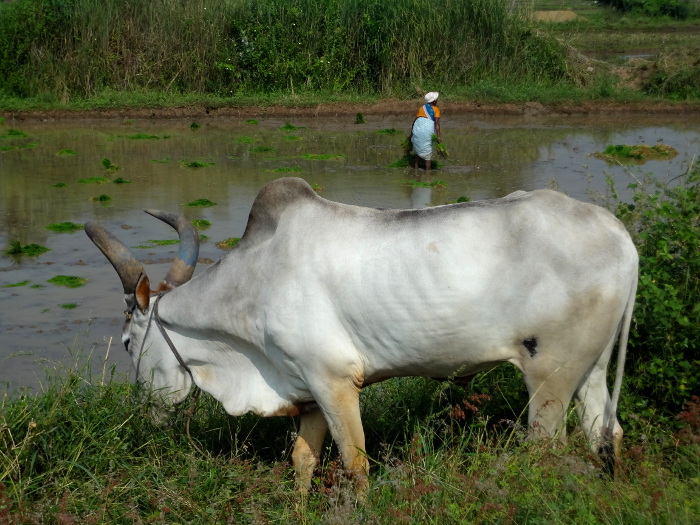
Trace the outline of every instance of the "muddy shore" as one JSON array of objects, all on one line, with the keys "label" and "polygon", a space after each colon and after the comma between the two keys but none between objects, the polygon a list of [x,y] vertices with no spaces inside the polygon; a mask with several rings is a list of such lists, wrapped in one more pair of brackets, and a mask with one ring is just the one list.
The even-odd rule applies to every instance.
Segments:
[{"label": "muddy shore", "polygon": [[[141,119],[212,118],[301,117],[316,117],[353,116],[360,112],[364,115],[405,115],[414,110],[417,104],[417,100],[385,100],[370,104],[338,103],[326,103],[315,105],[264,106],[256,105],[216,107],[196,106],[165,108],[144,108],[89,110],[45,110],[6,112],[0,114],[7,121],[54,121],[70,119],[111,119],[118,118]],[[441,101],[441,106],[451,115],[475,115],[550,116],[559,115],[642,114],[675,115],[700,114],[700,102],[667,103],[647,102],[624,103],[616,102],[575,102],[544,104],[538,102],[514,103],[453,102],[447,99]]]}]

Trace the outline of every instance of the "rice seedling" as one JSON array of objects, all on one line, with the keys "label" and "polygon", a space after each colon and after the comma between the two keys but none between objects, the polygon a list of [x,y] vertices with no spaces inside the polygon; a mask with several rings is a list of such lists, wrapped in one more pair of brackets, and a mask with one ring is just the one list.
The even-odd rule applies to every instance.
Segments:
[{"label": "rice seedling", "polygon": [[192,122],[189,127],[190,127],[190,129],[194,131],[200,129],[201,127],[201,125],[196,122]]},{"label": "rice seedling", "polygon": [[127,184],[131,183],[131,181],[127,179],[121,178],[123,177],[119,177],[112,181],[112,182],[116,184]]},{"label": "rice seedling", "polygon": [[60,182],[51,186],[51,187],[56,188],[63,188],[67,186],[67,184],[62,182]]},{"label": "rice seedling", "polygon": [[364,115],[360,112],[359,111],[356,115],[355,120],[355,124],[365,124],[366,122]]},{"label": "rice seedling", "polygon": [[190,202],[182,204],[183,206],[194,207],[210,207],[215,206],[218,204],[207,199],[205,198],[200,198]]},{"label": "rice seedling", "polygon": [[49,282],[48,283],[68,288],[77,288],[83,286],[87,281],[87,279],[75,276],[58,275],[46,281]]},{"label": "rice seedling", "polygon": [[347,156],[343,154],[314,154],[308,153],[306,154],[302,154],[301,157],[308,160],[342,160],[347,158]]},{"label": "rice seedling", "polygon": [[15,138],[22,138],[27,136],[28,135],[24,132],[20,130],[13,129],[9,129],[4,135],[0,135],[0,138],[8,138],[6,139]]},{"label": "rice seedling", "polygon": [[266,146],[258,146],[256,147],[251,148],[248,150],[252,153],[266,153],[276,151],[276,149],[272,147]]},{"label": "rice seedling", "polygon": [[201,218],[197,218],[195,219],[191,219],[190,222],[195,228],[200,229],[205,229],[210,227],[212,223],[208,220]]},{"label": "rice seedling", "polygon": [[63,304],[59,304],[60,308],[68,310],[72,310],[76,309],[78,305],[75,303],[65,303]]},{"label": "rice seedling", "polygon": [[30,282],[29,280],[26,280],[15,283],[14,283],[3,285],[3,288],[23,287],[29,284]]},{"label": "rice seedling", "polygon": [[110,182],[108,178],[102,177],[88,177],[90,178],[86,178],[77,180],[78,183],[83,184],[102,184]]},{"label": "rice seedling", "polygon": [[10,248],[5,253],[9,255],[18,256],[25,256],[34,257],[50,251],[50,249],[41,245],[32,243],[27,245],[22,245],[20,241],[10,241]]},{"label": "rice seedling", "polygon": [[107,170],[111,172],[117,171],[121,168],[115,164],[111,162],[111,160],[107,158],[103,158],[101,163],[103,167]]},{"label": "rice seedling", "polygon": [[84,229],[84,225],[68,221],[64,222],[58,223],[53,223],[45,227],[53,232],[60,233],[74,233],[80,231]]},{"label": "rice seedling", "polygon": [[241,239],[236,237],[232,237],[226,239],[222,241],[220,241],[215,244],[218,248],[223,249],[231,249],[237,245],[237,244],[240,240]]},{"label": "rice seedling", "polygon": [[112,200],[111,196],[105,194],[101,194],[99,195],[91,198],[92,201],[97,202],[106,203],[104,202],[109,202]]},{"label": "rice seedling", "polygon": [[73,156],[78,155],[78,153],[71,149],[61,149],[57,154],[57,156]]},{"label": "rice seedling", "polygon": [[180,167],[186,168],[197,169],[215,165],[215,162],[208,162],[199,160],[191,161],[183,160],[180,161]]}]

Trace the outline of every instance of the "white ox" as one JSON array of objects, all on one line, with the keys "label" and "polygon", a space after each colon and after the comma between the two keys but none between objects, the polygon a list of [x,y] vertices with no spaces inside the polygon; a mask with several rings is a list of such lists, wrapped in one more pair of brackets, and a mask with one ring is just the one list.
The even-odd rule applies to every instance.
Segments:
[{"label": "white ox", "polygon": [[[368,466],[359,403],[361,387],[396,376],[464,377],[509,361],[522,371],[529,394],[529,424],[539,435],[564,437],[565,413],[572,398],[593,451],[600,451],[611,439],[617,456],[622,433],[615,412],[638,275],[638,255],[624,227],[608,211],[549,190],[518,192],[498,200],[455,204],[419,210],[380,210],[335,203],[319,197],[303,179],[285,178],[268,183],[256,197],[243,238],[228,255],[191,280],[198,253],[197,232],[183,219],[160,212],[149,212],[177,229],[181,238],[180,252],[159,291],[170,290],[156,301],[143,267],[115,237],[93,222],[85,230],[114,266],[122,280],[128,310],[122,338],[135,364],[138,378],[159,392],[166,408],[183,401],[194,383],[221,402],[229,414],[238,415],[251,411],[262,416],[300,415],[300,429],[292,457],[302,491],[309,485],[326,433],[329,429],[360,492],[366,490]],[[606,384],[606,370],[614,345],[619,340],[618,374],[611,401]]]}]

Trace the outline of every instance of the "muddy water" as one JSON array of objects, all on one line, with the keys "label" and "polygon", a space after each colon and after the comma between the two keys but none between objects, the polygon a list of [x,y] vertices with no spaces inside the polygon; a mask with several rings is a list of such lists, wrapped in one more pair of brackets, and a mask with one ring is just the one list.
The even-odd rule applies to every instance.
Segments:
[{"label": "muddy water", "polygon": [[[443,137],[451,155],[442,168],[432,172],[432,181],[442,180],[443,185],[433,188],[410,184],[425,175],[410,168],[391,168],[387,165],[401,156],[400,144],[409,128],[411,118],[371,117],[366,124],[355,125],[352,118],[261,118],[256,125],[241,119],[200,119],[198,129],[191,129],[192,120],[75,120],[60,122],[3,122],[0,132],[0,249],[0,389],[42,385],[46,370],[61,370],[78,356],[93,353],[94,373],[100,374],[105,357],[123,373],[130,367],[119,339],[123,305],[120,284],[111,267],[83,233],[53,233],[45,226],[66,221],[81,223],[94,218],[115,232],[144,263],[153,281],[163,277],[176,248],[156,245],[147,241],[176,238],[167,226],[139,211],[144,208],[162,209],[209,220],[212,226],[201,232],[209,238],[202,243],[200,270],[226,253],[214,243],[243,233],[250,205],[260,187],[276,177],[295,174],[318,186],[323,197],[340,202],[374,207],[403,208],[438,205],[466,196],[472,199],[495,198],[516,190],[555,186],[580,200],[605,189],[605,173],[615,176],[621,190],[632,180],[622,167],[608,164],[591,156],[611,144],[669,143],[681,153],[672,161],[652,161],[637,169],[668,179],[680,173],[700,149],[700,118],[656,117],[495,117],[453,116],[444,108]],[[52,251],[34,258],[15,259],[4,254],[12,241],[45,245]],[[87,278],[87,285],[69,290],[46,282],[57,274]],[[208,208],[187,208],[182,203],[205,198],[218,204]],[[106,157],[120,170],[108,172],[101,163]],[[94,177],[107,178],[103,184],[79,182]],[[107,203],[92,200],[101,194],[112,198]],[[390,128],[401,130],[401,134],[377,133]],[[22,131],[23,136],[7,136],[10,129]],[[307,154],[333,156],[325,159],[307,158]],[[130,184],[114,184],[117,177],[129,180]],[[205,166],[197,168],[184,166],[194,161]],[[76,155],[58,155],[62,150],[73,150]],[[287,121],[298,129],[282,129]]]}]

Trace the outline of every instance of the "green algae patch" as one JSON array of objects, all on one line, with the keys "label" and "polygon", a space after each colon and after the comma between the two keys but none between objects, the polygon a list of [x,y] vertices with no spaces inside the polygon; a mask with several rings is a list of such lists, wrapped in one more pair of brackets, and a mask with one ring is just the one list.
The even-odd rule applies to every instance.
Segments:
[{"label": "green algae patch", "polygon": [[210,207],[215,206],[218,204],[216,203],[204,198],[201,199],[199,199],[182,204],[183,206],[194,207]]},{"label": "green algae patch", "polygon": [[78,305],[75,303],[65,303],[60,305],[58,305],[62,308],[68,310],[72,310],[76,308],[77,308]]},{"label": "green algae patch", "polygon": [[68,222],[53,223],[45,227],[53,232],[60,233],[73,233],[84,229],[84,225],[71,222],[67,221]]},{"label": "green algae patch", "polygon": [[241,239],[236,237],[232,237],[216,243],[216,246],[221,249],[231,249],[237,245],[237,244],[240,240]]},{"label": "green algae patch", "polygon": [[69,288],[77,288],[83,286],[87,281],[87,279],[75,276],[57,275],[47,281],[48,283]]},{"label": "green algae patch", "polygon": [[643,145],[610,145],[606,147],[605,151],[594,153],[594,157],[613,163],[632,164],[643,164],[648,161],[653,160],[669,160],[675,157],[679,152],[671,146],[660,143],[653,146]]}]

